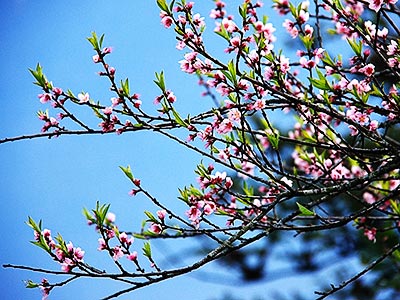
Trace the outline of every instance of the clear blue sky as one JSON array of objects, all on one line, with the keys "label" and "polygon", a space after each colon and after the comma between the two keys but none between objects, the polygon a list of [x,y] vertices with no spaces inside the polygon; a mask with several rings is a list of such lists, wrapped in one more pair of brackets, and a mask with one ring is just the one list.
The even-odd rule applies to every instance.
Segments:
[{"label": "clear blue sky", "polygon": [[[55,85],[78,93],[83,90],[88,91],[92,98],[107,103],[111,95],[105,79],[97,77],[98,66],[91,63],[92,51],[86,38],[93,31],[106,34],[105,45],[115,48],[109,62],[117,69],[117,78],[129,77],[133,90],[141,94],[144,105],[150,107],[158,91],[152,82],[155,71],[165,70],[168,85],[178,97],[177,107],[188,112],[198,110],[208,105],[207,100],[199,97],[200,89],[196,87],[196,80],[180,72],[178,62],[184,53],[175,50],[175,41],[172,30],[166,30],[160,25],[159,12],[154,1],[144,0],[107,1],[103,0],[81,1],[8,0],[0,3],[0,58],[1,64],[0,81],[0,138],[39,132],[42,124],[35,116],[37,110],[46,108],[36,99],[40,89],[32,84],[33,79],[27,70],[40,62],[47,76]],[[44,139],[23,141],[0,145],[0,185],[1,199],[0,203],[1,221],[0,264],[9,263],[59,269],[58,265],[50,260],[44,252],[28,243],[32,238],[32,231],[24,223],[29,215],[36,219],[43,219],[44,225],[55,233],[60,232],[66,240],[71,240],[87,252],[87,262],[102,265],[105,257],[97,252],[97,237],[93,229],[86,226],[81,212],[83,207],[92,208],[97,200],[112,203],[111,210],[117,214],[117,220],[122,228],[138,229],[146,206],[144,198],[130,198],[127,194],[131,187],[117,166],[131,164],[135,175],[140,178],[145,187],[167,204],[176,202],[177,188],[194,182],[193,165],[202,159],[162,137],[150,134],[114,136],[67,137],[51,140]],[[245,299],[252,299],[256,296],[263,296],[267,299],[274,287],[283,287],[279,281],[275,285],[257,284],[245,287],[228,287],[205,283],[189,277],[183,277],[121,297],[121,299],[154,299],[161,295],[164,300],[189,298],[194,299],[212,299],[222,296],[227,289],[233,294],[246,295]],[[8,269],[0,269],[0,287],[2,299],[40,299],[39,291],[25,289],[22,281],[28,279],[40,280],[41,275]],[[113,291],[112,286],[103,281],[87,281],[81,283],[77,282],[53,292],[50,299],[97,299]],[[210,10],[213,1],[201,1],[200,9],[204,14]],[[176,209],[185,210],[183,206],[178,205]],[[138,242],[138,253],[142,243]],[[171,253],[179,252],[175,248]]]}]

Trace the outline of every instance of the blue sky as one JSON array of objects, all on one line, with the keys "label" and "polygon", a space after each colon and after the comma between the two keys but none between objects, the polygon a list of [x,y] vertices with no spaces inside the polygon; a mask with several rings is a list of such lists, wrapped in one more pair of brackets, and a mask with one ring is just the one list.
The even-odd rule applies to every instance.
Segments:
[{"label": "blue sky", "polygon": [[[0,59],[2,68],[0,74],[0,138],[39,132],[42,124],[35,116],[37,110],[46,108],[36,99],[40,89],[32,84],[33,79],[27,70],[40,62],[49,80],[65,90],[69,88],[76,94],[83,90],[89,92],[92,98],[107,103],[111,97],[106,80],[97,76],[98,66],[92,63],[92,49],[86,39],[92,31],[106,34],[105,45],[113,47],[114,51],[108,60],[117,70],[117,78],[129,77],[132,90],[142,95],[144,106],[152,108],[152,101],[158,92],[153,82],[154,72],[164,70],[168,86],[174,91],[178,98],[177,107],[183,111],[195,112],[211,103],[210,99],[202,99],[199,95],[201,91],[196,85],[196,80],[180,72],[178,63],[184,53],[175,50],[175,41],[173,31],[164,29],[160,24],[159,11],[154,1],[143,0],[131,1],[77,1],[12,0],[0,2],[0,17],[2,21],[0,28]],[[32,231],[24,224],[28,215],[37,220],[43,218],[44,225],[55,233],[60,232],[66,240],[71,240],[86,251],[88,262],[101,265],[106,257],[97,252],[97,237],[93,229],[86,226],[82,213],[82,207],[92,208],[97,200],[112,203],[111,210],[117,214],[117,221],[122,228],[138,229],[144,216],[142,212],[145,208],[151,210],[144,198],[130,198],[127,193],[131,187],[117,166],[131,165],[135,175],[141,179],[144,186],[163,201],[184,212],[184,206],[175,204],[178,188],[195,181],[194,166],[201,158],[162,137],[153,134],[142,133],[134,135],[109,136],[63,137],[51,140],[46,139],[28,140],[0,145],[1,177],[0,183],[1,199],[0,206],[2,230],[0,248],[0,262],[51,268],[58,270],[59,266],[50,260],[44,252],[28,243],[32,238]],[[280,287],[279,281],[274,285],[256,284],[243,288],[239,286],[229,287],[205,283],[191,277],[184,277],[141,290],[120,299],[153,299],[162,294],[164,300],[185,298],[200,299],[215,299],[230,290],[232,294],[246,295],[245,300],[257,296],[267,296],[274,286]],[[21,271],[0,269],[0,288],[3,300],[20,299],[40,299],[40,291],[24,289],[23,281],[27,279],[40,280],[41,275]],[[54,291],[50,299],[96,299],[118,288],[103,281],[83,281]],[[211,9],[211,1],[201,1],[200,10],[204,14]],[[91,113],[81,113],[91,119]],[[171,253],[180,253],[174,248]]]}]

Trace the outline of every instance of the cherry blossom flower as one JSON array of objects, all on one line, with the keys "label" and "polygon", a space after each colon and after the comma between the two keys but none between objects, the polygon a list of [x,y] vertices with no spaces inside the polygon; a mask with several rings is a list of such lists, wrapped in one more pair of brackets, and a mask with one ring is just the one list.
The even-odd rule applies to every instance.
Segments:
[{"label": "cherry blossom flower", "polygon": [[186,214],[192,222],[197,222],[199,217],[200,217],[201,213],[201,211],[195,206],[191,206],[189,210],[187,212],[186,210]]},{"label": "cherry blossom flower", "polygon": [[124,232],[122,232],[121,234],[120,232],[119,238],[121,242],[122,243],[127,244],[125,245],[129,246],[133,243],[134,239],[133,237],[129,237],[128,239],[128,235]]},{"label": "cherry blossom flower", "polygon": [[63,92],[63,90],[61,88],[57,87],[53,87],[52,92],[55,94],[53,95],[60,96]]},{"label": "cherry blossom flower", "polygon": [[157,213],[157,215],[160,220],[164,220],[167,213],[166,210],[158,210]]},{"label": "cherry blossom flower", "polygon": [[194,15],[193,14],[193,19],[192,21],[195,26],[200,27],[205,26],[204,17],[201,17],[199,13],[198,13]]},{"label": "cherry blossom flower", "polygon": [[116,219],[116,215],[114,213],[110,212],[109,211],[106,215],[106,220],[110,223],[114,223]]},{"label": "cherry blossom flower", "polygon": [[160,234],[163,230],[163,229],[160,224],[154,223],[152,223],[149,229],[152,232],[156,234]]},{"label": "cherry blossom flower", "polygon": [[227,32],[232,33],[238,30],[238,28],[234,21],[230,19],[226,18],[225,18],[221,21],[221,25]]},{"label": "cherry blossom flower", "polygon": [[120,258],[124,256],[124,253],[120,246],[114,246],[116,247],[112,248],[113,258],[114,261],[116,261]]},{"label": "cherry blossom flower", "polygon": [[375,244],[376,240],[376,235],[377,231],[376,228],[369,228],[371,229],[366,228],[364,231],[364,235],[369,239],[367,240],[373,241]]},{"label": "cherry blossom flower", "polygon": [[107,107],[102,110],[105,115],[111,115],[113,110],[112,107]]},{"label": "cherry blossom flower", "polygon": [[81,249],[82,248],[76,247],[78,248],[74,248],[73,253],[74,253],[74,257],[76,261],[82,261],[85,253],[86,252]]},{"label": "cherry blossom flower", "polygon": [[161,22],[164,26],[166,28],[172,27],[170,26],[172,25],[174,20],[170,16],[166,15],[162,12],[161,14],[160,12]]},{"label": "cherry blossom flower", "polygon": [[105,47],[102,49],[102,53],[103,55],[110,54],[112,51],[113,50],[112,47]]},{"label": "cherry blossom flower", "polygon": [[136,261],[138,256],[138,253],[135,251],[134,251],[126,256],[127,258],[128,259],[132,261]]},{"label": "cherry blossom flower", "polygon": [[104,239],[103,238],[99,238],[98,241],[98,248],[96,248],[100,251],[104,250],[108,247],[106,247],[106,243]]},{"label": "cherry blossom flower", "polygon": [[47,93],[42,93],[44,94],[39,94],[38,97],[40,102],[42,103],[46,103],[50,101],[51,99],[51,94]]},{"label": "cherry blossom flower", "polygon": [[85,103],[89,101],[90,97],[88,93],[79,93],[78,95],[79,103]]},{"label": "cherry blossom flower", "polygon": [[299,32],[299,30],[295,27],[295,23],[292,21],[288,19],[286,19],[282,25],[286,29],[293,39],[297,37]]}]

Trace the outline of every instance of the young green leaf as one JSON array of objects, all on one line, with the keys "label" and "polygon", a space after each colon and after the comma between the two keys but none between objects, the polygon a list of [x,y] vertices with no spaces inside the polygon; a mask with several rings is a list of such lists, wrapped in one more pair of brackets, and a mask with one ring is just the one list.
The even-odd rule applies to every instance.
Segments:
[{"label": "young green leaf", "polygon": [[314,216],[315,214],[316,213],[312,211],[300,204],[301,203],[296,202],[296,203],[301,214],[301,216]]},{"label": "young green leaf", "polygon": [[151,251],[151,247],[149,242],[145,242],[143,248],[142,247],[143,255],[149,258],[151,258],[152,254]]},{"label": "young green leaf", "polygon": [[131,171],[131,169],[129,165],[126,167],[119,166],[121,167],[119,167],[130,180],[133,181],[134,179],[134,177]]}]

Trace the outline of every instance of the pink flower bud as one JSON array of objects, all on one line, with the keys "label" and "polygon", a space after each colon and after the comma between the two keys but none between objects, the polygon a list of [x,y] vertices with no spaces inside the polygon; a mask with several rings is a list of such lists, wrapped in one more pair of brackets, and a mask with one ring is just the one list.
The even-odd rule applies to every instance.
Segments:
[{"label": "pink flower bud", "polygon": [[127,255],[127,259],[131,260],[132,261],[136,261],[137,259],[138,254],[137,253],[135,250],[134,252],[130,253],[131,254]]},{"label": "pink flower bud", "polygon": [[165,217],[167,212],[165,211],[167,210],[159,210],[158,212],[157,210],[157,215],[160,220],[164,220]]},{"label": "pink flower bud", "polygon": [[112,48],[110,47],[105,47],[104,49],[103,47],[102,53],[103,55],[108,54],[112,52]]},{"label": "pink flower bud", "polygon": [[99,63],[101,60],[100,56],[97,54],[93,56],[92,59],[94,63]]}]

